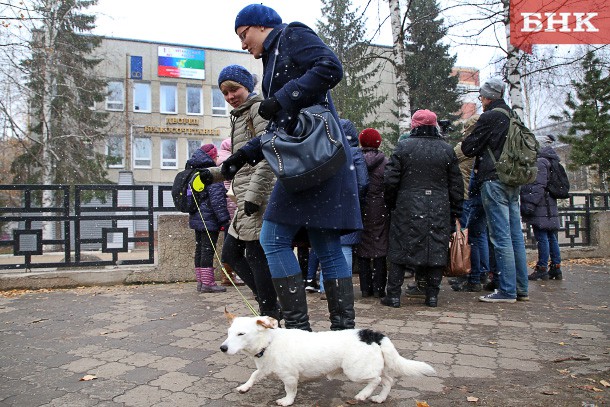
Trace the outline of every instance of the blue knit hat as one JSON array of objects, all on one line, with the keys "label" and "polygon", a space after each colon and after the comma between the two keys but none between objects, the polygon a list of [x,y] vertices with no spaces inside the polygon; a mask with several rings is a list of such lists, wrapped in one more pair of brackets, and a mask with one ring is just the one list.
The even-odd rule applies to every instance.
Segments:
[{"label": "blue knit hat", "polygon": [[235,22],[235,32],[237,32],[237,28],[241,26],[251,26],[274,27],[282,24],[282,20],[276,11],[269,7],[259,4],[252,4],[245,7],[237,14]]},{"label": "blue knit hat", "polygon": [[242,66],[238,65],[230,65],[224,68],[223,68],[219,75],[218,82],[219,87],[225,81],[230,80],[238,83],[245,87],[251,94],[254,88],[254,80],[251,73],[247,69]]}]

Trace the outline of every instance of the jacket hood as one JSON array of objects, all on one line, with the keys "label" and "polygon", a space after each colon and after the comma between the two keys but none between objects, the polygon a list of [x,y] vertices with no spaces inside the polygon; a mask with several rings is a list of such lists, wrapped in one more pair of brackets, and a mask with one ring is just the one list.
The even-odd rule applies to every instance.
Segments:
[{"label": "jacket hood", "polygon": [[384,153],[377,149],[371,148],[363,148],[362,150],[367,167],[369,171],[377,167],[383,163],[386,157],[385,157]]},{"label": "jacket hood", "polygon": [[197,149],[193,154],[186,164],[186,168],[206,168],[216,166],[216,164],[213,159],[200,149]]},{"label": "jacket hood", "polygon": [[552,147],[548,146],[546,146],[539,151],[538,156],[541,157],[545,158],[549,160],[555,160],[560,161],[560,159],[556,152]]}]

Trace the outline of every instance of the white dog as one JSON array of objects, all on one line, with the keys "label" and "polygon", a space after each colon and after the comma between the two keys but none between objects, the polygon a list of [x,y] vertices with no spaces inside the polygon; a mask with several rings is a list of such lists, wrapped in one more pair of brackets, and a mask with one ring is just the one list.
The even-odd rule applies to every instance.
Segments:
[{"label": "white dog", "polygon": [[[278,322],[270,317],[237,317],[225,310],[225,315],[231,324],[227,338],[220,347],[221,351],[232,355],[242,351],[254,357],[257,368],[246,383],[235,389],[243,394],[251,389],[254,383],[270,374],[275,374],[284,384],[286,396],[275,401],[278,405],[287,406],[293,404],[297,391],[298,379],[303,378],[317,378],[325,375],[331,380],[343,372],[351,381],[368,383],[354,398],[363,401],[370,397],[371,401],[381,404],[387,398],[394,381],[394,377],[432,375],[436,372],[431,366],[425,363],[406,359],[399,355],[389,338],[382,334],[368,329],[355,329],[339,331],[317,332],[308,332],[303,330],[278,328]],[[383,387],[378,395],[369,397],[379,384]]]}]

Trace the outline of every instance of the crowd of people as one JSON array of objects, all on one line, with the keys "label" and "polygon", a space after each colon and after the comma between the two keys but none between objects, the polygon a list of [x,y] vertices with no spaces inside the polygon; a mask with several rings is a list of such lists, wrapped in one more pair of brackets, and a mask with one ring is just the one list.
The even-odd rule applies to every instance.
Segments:
[{"label": "crowd of people", "polygon": [[[454,149],[444,138],[435,113],[423,108],[412,113],[411,132],[400,140],[389,158],[379,149],[383,140],[378,130],[369,127],[359,132],[351,121],[338,117],[329,91],[343,78],[343,67],[335,54],[309,27],[297,22],[285,24],[275,10],[257,3],[244,7],[236,16],[234,28],[244,50],[263,62],[262,94],[255,93],[255,80],[247,68],[230,64],[219,73],[218,85],[231,108],[231,137],[222,143],[226,152],[221,159],[213,144],[205,144],[193,154],[188,165],[200,167],[199,176],[207,188],[193,195],[201,210],[190,215],[190,225],[196,232],[195,272],[200,293],[225,292],[213,279],[212,251],[221,231],[225,231],[221,262],[237,274],[227,278],[243,281],[255,296],[260,313],[283,321],[284,327],[310,330],[306,292],[321,291],[328,304],[331,331],[355,327],[353,264],[358,270],[361,298],[376,297],[383,306],[400,307],[402,295],[421,296],[427,306],[438,307],[441,281],[448,262],[449,239],[456,226],[470,229],[471,271],[467,278],[450,280],[455,291],[480,292],[484,286],[495,290],[478,298],[484,302],[528,301],[528,280],[562,279],[557,232],[559,225],[556,200],[545,191],[550,161],[559,159],[551,147],[552,135],[541,139],[536,182],[522,187],[508,186],[499,180],[494,167],[507,138],[510,109],[503,100],[504,82],[494,77],[479,88],[483,113],[466,121],[463,132],[464,138]],[[345,147],[346,161],[334,176],[302,192],[285,189],[263,157],[260,134],[279,129],[293,131],[300,109],[319,103],[326,105],[343,130],[338,136]],[[540,256],[533,273],[528,276],[521,223],[522,218],[533,226]],[[308,246],[309,264],[294,252]],[[403,291],[405,277],[415,276],[415,283]]]}]

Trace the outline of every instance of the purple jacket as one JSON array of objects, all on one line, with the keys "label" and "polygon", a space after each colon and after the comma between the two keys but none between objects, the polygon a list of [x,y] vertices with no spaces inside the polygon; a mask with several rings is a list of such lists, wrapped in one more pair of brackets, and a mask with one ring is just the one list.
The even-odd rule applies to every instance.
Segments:
[{"label": "purple jacket", "polygon": [[560,160],[555,151],[548,145],[538,153],[537,165],[538,171],[537,178],[533,183],[522,186],[520,191],[521,213],[523,221],[542,230],[559,230],[559,220],[557,203],[556,199],[552,198],[546,189],[549,177],[549,170],[551,165],[550,160]]}]

